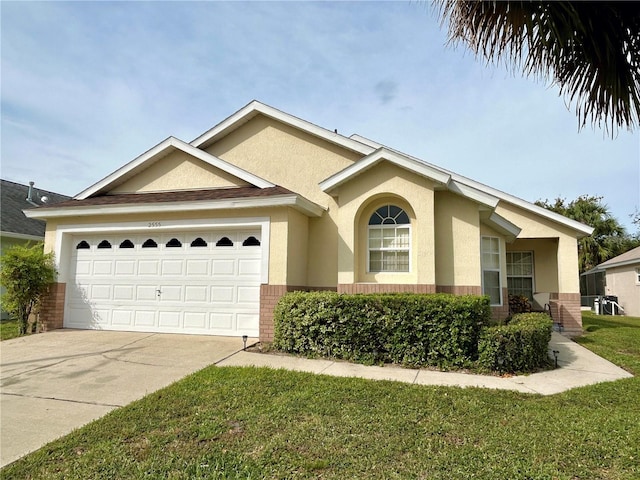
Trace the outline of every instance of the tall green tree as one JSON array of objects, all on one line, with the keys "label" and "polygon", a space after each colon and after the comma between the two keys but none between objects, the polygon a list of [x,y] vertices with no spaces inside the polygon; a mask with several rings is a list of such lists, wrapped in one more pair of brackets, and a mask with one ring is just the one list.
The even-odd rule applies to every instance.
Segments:
[{"label": "tall green tree", "polygon": [[0,281],[7,291],[2,297],[2,308],[20,322],[20,335],[27,334],[30,314],[36,313],[42,299],[55,279],[56,275],[53,253],[44,253],[43,244],[39,243],[32,246],[15,245],[9,248],[2,256],[0,270]]},{"label": "tall green tree", "polygon": [[625,229],[609,211],[607,206],[603,202],[603,197],[583,195],[570,202],[562,198],[557,198],[553,202],[537,200],[535,204],[582,223],[594,228],[593,234],[578,241],[579,267],[581,273],[590,269],[603,262],[639,245],[640,241],[628,235]]},{"label": "tall green tree", "polygon": [[448,31],[450,42],[465,42],[477,56],[483,56],[488,62],[504,60],[516,70],[522,70],[524,74],[550,79],[560,87],[560,93],[571,103],[575,103],[581,129],[590,119],[593,124],[603,125],[613,133],[621,126],[632,130],[640,125],[640,6],[636,1],[621,2],[531,1],[482,1],[434,0],[443,22],[449,21]]}]

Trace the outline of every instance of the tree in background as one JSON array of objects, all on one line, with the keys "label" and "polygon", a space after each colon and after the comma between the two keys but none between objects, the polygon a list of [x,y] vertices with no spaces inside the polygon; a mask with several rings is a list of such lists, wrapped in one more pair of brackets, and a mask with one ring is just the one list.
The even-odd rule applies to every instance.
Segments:
[{"label": "tree in background", "polygon": [[640,8],[637,2],[510,1],[480,1],[434,0],[443,22],[449,20],[449,41],[454,42],[464,41],[477,55],[483,55],[489,62],[505,59],[517,70],[522,70],[524,74],[552,79],[560,88],[560,94],[576,105],[576,111],[581,129],[590,118],[592,124],[603,125],[613,133],[618,127],[626,127],[630,130],[640,125]]},{"label": "tree in background", "polygon": [[602,203],[602,197],[584,195],[568,203],[563,198],[557,198],[552,204],[547,200],[543,201],[539,200],[534,203],[539,206],[595,228],[592,235],[578,240],[579,265],[580,274],[605,261],[640,245],[640,239],[628,235],[625,229],[609,211],[606,205]]},{"label": "tree in background", "polygon": [[[52,253],[44,254],[43,243],[31,246],[15,245],[10,248],[3,254],[0,269],[0,280],[6,291],[2,298],[2,308],[20,322],[20,335],[28,333],[29,319],[32,313],[37,313],[41,300],[55,280],[56,272]],[[35,322],[32,326],[31,333],[35,331],[36,325]]]}]

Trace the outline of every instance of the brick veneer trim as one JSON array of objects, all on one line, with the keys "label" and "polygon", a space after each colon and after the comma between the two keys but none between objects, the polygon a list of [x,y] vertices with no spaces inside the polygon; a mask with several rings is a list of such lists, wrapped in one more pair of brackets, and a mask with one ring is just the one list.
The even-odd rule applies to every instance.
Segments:
[{"label": "brick veneer trim", "polygon": [[66,287],[66,283],[56,283],[51,286],[49,291],[42,301],[39,317],[40,327],[43,332],[63,328],[64,308]]}]

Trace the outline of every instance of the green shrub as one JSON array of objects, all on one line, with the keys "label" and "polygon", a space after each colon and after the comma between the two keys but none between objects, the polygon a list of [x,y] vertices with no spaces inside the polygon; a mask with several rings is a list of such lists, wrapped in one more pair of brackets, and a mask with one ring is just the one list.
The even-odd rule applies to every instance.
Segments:
[{"label": "green shrub", "polygon": [[508,325],[497,326],[486,328],[481,335],[478,350],[478,363],[480,367],[493,371],[506,372],[532,372],[548,364],[549,360],[548,353],[548,346],[551,336],[553,323],[551,318],[543,313],[523,313],[514,315]]},{"label": "green shrub", "polygon": [[369,294],[349,295],[332,292],[295,292],[284,295],[276,307],[274,317],[274,347],[281,351],[308,356],[322,356],[338,358],[368,364],[388,362],[415,366],[426,365],[449,366],[463,366],[476,359],[478,342],[482,328],[488,324],[490,316],[489,301],[487,297],[469,296],[406,294]]}]

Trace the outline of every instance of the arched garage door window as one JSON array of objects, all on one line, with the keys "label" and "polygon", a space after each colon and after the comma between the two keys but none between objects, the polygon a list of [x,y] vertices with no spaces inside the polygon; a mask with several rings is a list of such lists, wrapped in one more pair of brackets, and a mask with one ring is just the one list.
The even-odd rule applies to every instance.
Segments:
[{"label": "arched garage door window", "polygon": [[406,212],[396,205],[386,205],[377,209],[370,217],[368,231],[368,272],[409,272],[410,247],[410,221]]}]

